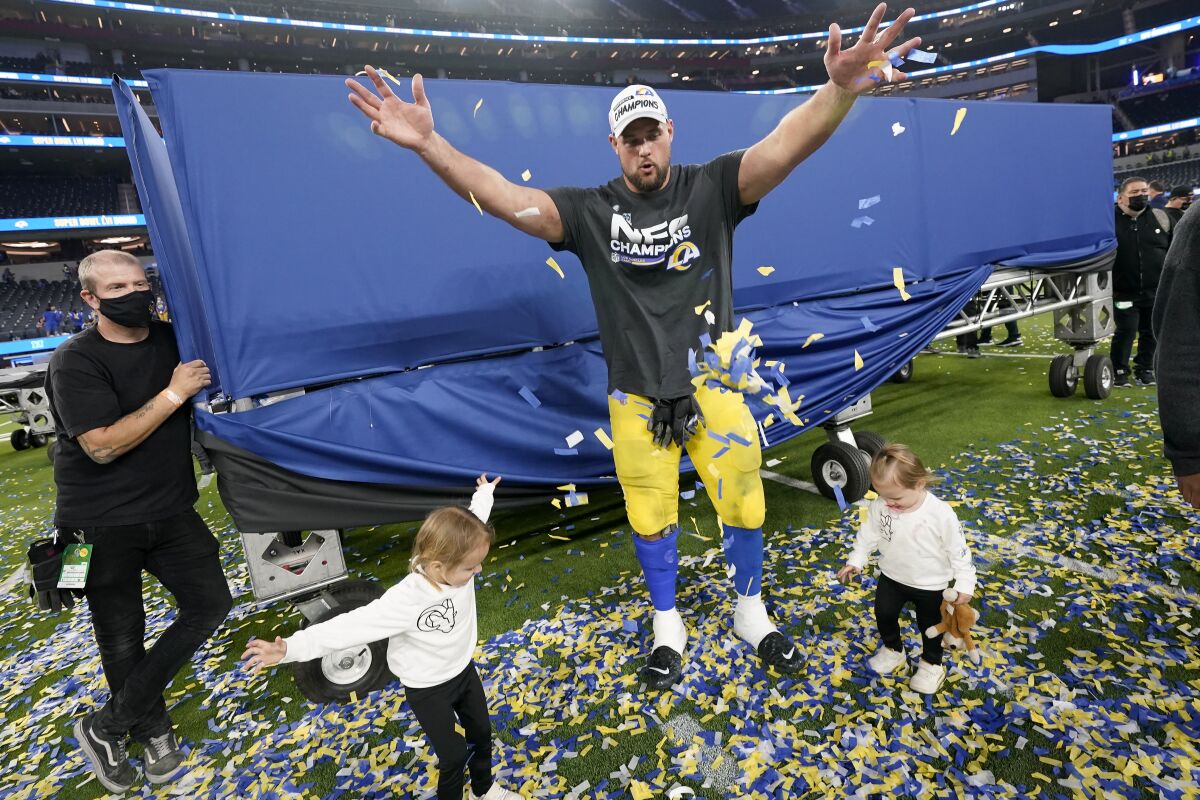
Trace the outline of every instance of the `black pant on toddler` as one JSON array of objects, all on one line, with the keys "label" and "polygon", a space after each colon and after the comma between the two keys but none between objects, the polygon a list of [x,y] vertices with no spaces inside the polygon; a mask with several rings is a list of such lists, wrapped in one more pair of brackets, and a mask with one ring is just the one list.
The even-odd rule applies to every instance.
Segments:
[{"label": "black pant on toddler", "polygon": [[924,635],[927,628],[940,624],[941,616],[940,606],[943,600],[943,590],[929,590],[914,588],[900,583],[879,572],[874,609],[878,629],[884,645],[898,652],[904,652],[899,625],[899,616],[904,605],[910,601],[915,605],[917,621],[920,628],[923,646],[922,657],[926,662],[935,665],[941,665],[943,653],[942,636],[931,638]]},{"label": "black pant on toddler", "polygon": [[[469,769],[472,791],[476,796],[485,794],[492,786],[492,746],[490,717],[482,684],[473,661],[457,676],[444,683],[424,688],[405,687],[407,701],[437,755],[439,774],[437,792],[437,800],[463,800],[464,770]],[[460,722],[466,733],[466,739],[455,731],[456,720]]]}]

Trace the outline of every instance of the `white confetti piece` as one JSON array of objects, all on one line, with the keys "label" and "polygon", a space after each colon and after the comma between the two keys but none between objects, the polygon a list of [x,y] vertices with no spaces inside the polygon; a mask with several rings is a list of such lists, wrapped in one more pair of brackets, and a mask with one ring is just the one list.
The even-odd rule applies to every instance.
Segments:
[{"label": "white confetti piece", "polygon": [[514,212],[516,218],[521,218],[540,215],[540,210],[536,207],[531,207]]}]

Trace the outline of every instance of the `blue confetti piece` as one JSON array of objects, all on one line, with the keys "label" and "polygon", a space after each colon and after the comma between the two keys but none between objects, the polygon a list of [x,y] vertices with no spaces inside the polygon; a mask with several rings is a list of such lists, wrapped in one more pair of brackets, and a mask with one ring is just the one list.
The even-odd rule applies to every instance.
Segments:
[{"label": "blue confetti piece", "polygon": [[848,510],[848,505],[843,494],[841,486],[834,484],[832,487],[838,506],[843,511]]},{"label": "blue confetti piece", "polygon": [[871,332],[874,332],[880,330],[880,327],[874,324],[869,318],[870,317],[863,315],[865,316],[860,317],[860,321],[865,329]]},{"label": "blue confetti piece", "polygon": [[859,210],[864,210],[873,206],[881,202],[881,195],[876,195],[871,197],[860,199],[858,206]]},{"label": "blue confetti piece", "polygon": [[851,223],[852,227],[857,229],[863,226],[869,226],[873,224],[874,220],[868,216],[862,216],[854,219]]},{"label": "blue confetti piece", "polygon": [[912,61],[920,63],[931,64],[935,63],[937,57],[934,52],[927,51],[923,51],[913,48],[905,57],[906,60]]},{"label": "blue confetti piece", "polygon": [[891,53],[889,56],[889,61],[892,65],[894,67],[898,68],[902,66],[904,60],[899,54],[895,53]]},{"label": "blue confetti piece", "polygon": [[623,405],[627,402],[627,395],[619,389],[614,389],[611,395],[612,398]]},{"label": "blue confetti piece", "polygon": [[626,619],[624,622],[622,627],[624,631],[631,633],[638,633],[639,627],[637,621],[630,619]]},{"label": "blue confetti piece", "polygon": [[707,279],[707,278],[711,276],[714,270],[710,269],[701,276],[701,280]]},{"label": "blue confetti piece", "polygon": [[541,406],[541,401],[536,396],[528,387],[522,386],[519,392],[520,396],[528,402],[532,407],[536,408]]},{"label": "blue confetti piece", "polygon": [[718,499],[722,499],[722,491],[723,479],[719,479],[718,484],[717,491]]},{"label": "blue confetti piece", "polygon": [[574,456],[578,454],[578,450],[574,448],[554,448],[554,454],[561,456]]},{"label": "blue confetti piece", "polygon": [[751,446],[751,441],[731,432],[728,436],[728,440],[734,442],[743,446]]},{"label": "blue confetti piece", "polygon": [[696,494],[696,490],[688,490],[680,492],[680,497],[685,500],[690,500],[694,498]]},{"label": "blue confetti piece", "polygon": [[700,335],[699,340],[703,348],[708,348],[712,343],[711,335],[706,332]]}]

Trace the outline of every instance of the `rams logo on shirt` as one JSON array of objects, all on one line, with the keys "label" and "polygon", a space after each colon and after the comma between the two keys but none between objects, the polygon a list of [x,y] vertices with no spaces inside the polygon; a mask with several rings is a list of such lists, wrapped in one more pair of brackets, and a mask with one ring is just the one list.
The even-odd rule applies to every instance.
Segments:
[{"label": "rams logo on shirt", "polygon": [[670,255],[667,266],[667,270],[683,271],[687,270],[691,262],[699,258],[700,254],[699,248],[690,241],[684,241],[678,245]]}]

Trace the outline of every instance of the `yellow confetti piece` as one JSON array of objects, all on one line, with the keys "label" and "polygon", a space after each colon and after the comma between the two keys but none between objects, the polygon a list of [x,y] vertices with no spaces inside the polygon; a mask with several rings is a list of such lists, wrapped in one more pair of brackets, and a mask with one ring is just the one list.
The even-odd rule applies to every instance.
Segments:
[{"label": "yellow confetti piece", "polygon": [[562,269],[557,263],[553,257],[548,257],[545,263],[556,272],[561,279],[565,279],[565,275]]},{"label": "yellow confetti piece", "polygon": [[397,86],[401,86],[400,81],[396,78],[388,71],[384,69],[380,69],[379,73],[389,80],[396,84]]},{"label": "yellow confetti piece", "polygon": [[595,436],[607,450],[612,450],[614,446],[612,441],[603,428],[597,428],[594,432]]},{"label": "yellow confetti piece", "polygon": [[773,273],[776,269],[772,266],[763,266],[756,269],[759,273],[759,274],[765,277]]},{"label": "yellow confetti piece", "polygon": [[884,61],[880,60],[873,60],[868,63],[868,67],[871,68],[878,67],[882,67],[885,63]]},{"label": "yellow confetti piece", "polygon": [[354,690],[350,694],[350,698],[352,703],[358,703],[358,699],[357,694]]},{"label": "yellow confetti piece", "polygon": [[553,534],[548,534],[549,538],[561,541],[568,542],[572,541],[567,537],[561,536]]},{"label": "yellow confetti piece", "polygon": [[694,311],[696,315],[700,315],[710,306],[712,301],[710,300],[703,304],[694,307]]},{"label": "yellow confetti piece", "polygon": [[902,300],[906,302],[912,297],[905,289],[905,282],[902,267],[893,267],[893,285],[899,290]]},{"label": "yellow confetti piece", "polygon": [[550,503],[557,509],[561,509],[562,506],[560,498],[553,498]]},{"label": "yellow confetti piece", "polygon": [[715,479],[721,479],[721,474],[719,470],[714,463],[710,462],[706,465],[706,471]]},{"label": "yellow confetti piece", "polygon": [[572,483],[561,485],[556,487],[557,490],[562,491],[574,492],[576,488],[576,485]]},{"label": "yellow confetti piece", "polygon": [[807,338],[805,342],[802,346],[802,349],[806,348],[814,342],[824,338],[824,333],[811,333]]},{"label": "yellow confetti piece", "polygon": [[645,784],[636,780],[630,781],[630,790],[633,800],[653,800],[654,795],[650,788]]},{"label": "yellow confetti piece", "polygon": [[521,174],[522,181],[528,182],[531,178],[531,172],[529,169],[525,169]]},{"label": "yellow confetti piece", "polygon": [[474,196],[472,192],[468,191],[469,198],[481,216],[483,215],[483,211],[480,205]]},{"label": "yellow confetti piece", "polygon": [[953,136],[957,132],[967,113],[967,107],[960,107],[956,112],[953,127],[950,135]]},{"label": "yellow confetti piece", "polygon": [[856,349],[854,352],[854,361],[855,371],[861,370],[864,364],[863,360],[861,356]]},{"label": "yellow confetti piece", "polygon": [[474,108],[473,113],[473,117],[475,117],[478,111],[481,107],[484,102],[482,96],[477,102]]}]

